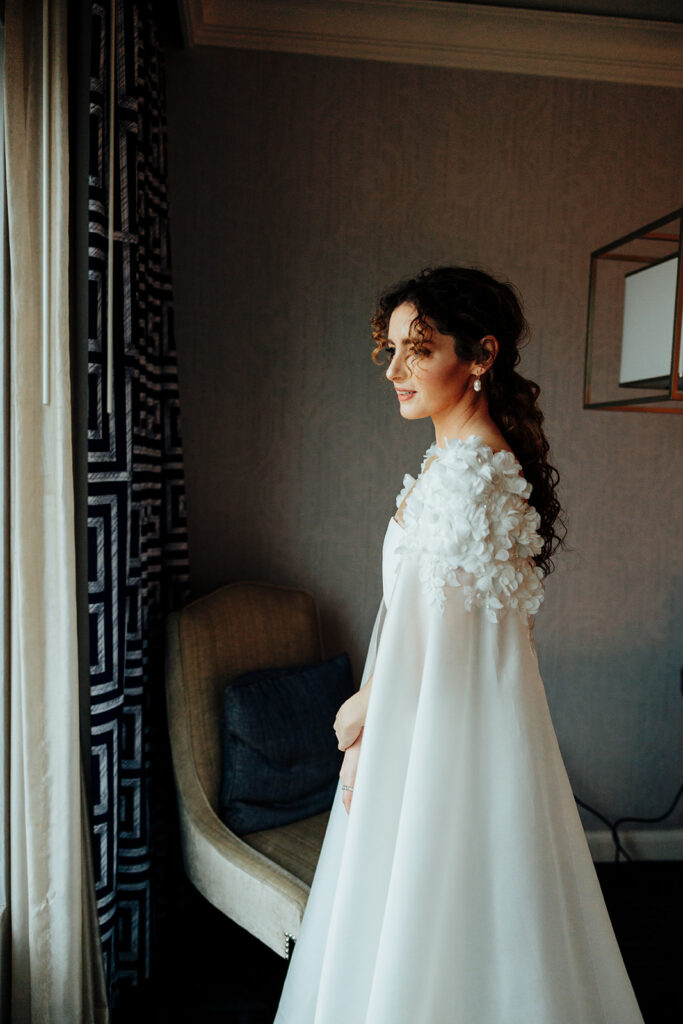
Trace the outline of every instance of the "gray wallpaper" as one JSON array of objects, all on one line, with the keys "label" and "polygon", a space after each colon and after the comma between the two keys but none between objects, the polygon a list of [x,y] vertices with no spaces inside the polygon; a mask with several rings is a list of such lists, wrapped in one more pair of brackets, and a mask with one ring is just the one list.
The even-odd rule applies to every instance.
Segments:
[{"label": "gray wallpaper", "polygon": [[[368,323],[375,297],[384,286],[430,263],[471,262],[513,281],[521,290],[533,331],[520,371],[537,380],[569,525],[570,550],[560,553],[536,625],[536,644],[553,720],[574,791],[609,816],[653,816],[666,809],[679,783],[683,707],[679,675],[683,663],[681,505],[682,420],[678,416],[582,410],[582,382],[589,251],[681,205],[683,94],[673,90],[291,55],[202,48],[168,52],[170,201],[193,595],[199,596],[230,580],[257,579],[306,586],[319,600],[328,654],[347,649],[359,677],[380,594],[380,546],[405,471],[415,473],[433,436],[431,422],[404,423],[381,370],[371,362]],[[683,806],[666,825],[682,824]]]}]

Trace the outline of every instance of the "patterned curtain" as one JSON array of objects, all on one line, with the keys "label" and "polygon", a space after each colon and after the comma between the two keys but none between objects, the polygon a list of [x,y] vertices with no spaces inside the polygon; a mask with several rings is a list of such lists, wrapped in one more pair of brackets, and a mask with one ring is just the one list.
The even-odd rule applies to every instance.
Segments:
[{"label": "patterned curtain", "polygon": [[[152,0],[109,0],[108,4],[92,2],[89,186],[89,357],[88,496],[91,729],[94,858],[99,922],[111,1006],[121,987],[146,979],[166,915],[170,884],[179,865],[177,821],[166,722],[163,665],[163,629],[165,613],[182,605],[187,598],[188,566],[183,465],[174,338],[167,191],[164,61],[158,38],[158,9]],[[114,207],[109,209],[110,97],[114,105]],[[113,289],[109,296],[107,282],[110,217],[113,221]],[[115,67],[111,74],[110,31],[112,10],[115,18]],[[108,360],[111,364],[111,412],[107,412]],[[114,319],[109,352],[107,322],[109,310]]]}]

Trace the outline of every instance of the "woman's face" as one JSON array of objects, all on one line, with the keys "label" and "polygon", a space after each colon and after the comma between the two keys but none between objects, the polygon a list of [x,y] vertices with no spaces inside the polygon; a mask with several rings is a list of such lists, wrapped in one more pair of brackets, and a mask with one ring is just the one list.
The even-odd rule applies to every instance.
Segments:
[{"label": "woman's face", "polygon": [[412,351],[411,344],[418,337],[410,327],[417,314],[415,306],[410,303],[403,303],[396,308],[391,315],[388,327],[386,352],[390,362],[385,375],[395,387],[402,416],[407,419],[419,419],[429,416],[440,420],[455,408],[467,392],[474,363],[466,363],[456,355],[453,336],[441,334],[432,321],[426,319],[430,330],[423,339],[424,352],[417,355]]}]

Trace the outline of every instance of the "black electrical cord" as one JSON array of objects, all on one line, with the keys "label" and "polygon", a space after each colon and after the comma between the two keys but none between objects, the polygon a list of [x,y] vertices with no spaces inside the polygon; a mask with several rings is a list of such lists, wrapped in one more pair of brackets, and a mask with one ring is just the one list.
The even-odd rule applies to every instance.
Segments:
[{"label": "black electrical cord", "polygon": [[620,852],[623,853],[627,860],[632,861],[631,857],[622,845],[614,826],[610,821],[599,812],[581,800],[574,794],[575,801],[581,807],[588,811],[599,819],[608,826],[611,832],[613,840],[615,844],[615,861],[618,861]]},{"label": "black electrical cord", "polygon": [[[657,823],[662,821],[670,815],[674,810],[683,793],[683,782],[678,790],[670,807],[665,813],[657,817],[650,818],[628,817],[623,817],[617,820],[612,827],[613,835],[614,836],[618,827],[625,822],[650,823]],[[615,860],[619,859],[615,855]]]},{"label": "black electrical cord", "polygon": [[615,846],[615,862],[619,862],[621,852],[629,862],[633,859],[623,847],[618,832],[619,826],[626,822],[646,823],[650,824],[660,822],[667,818],[674,810],[683,793],[683,784],[682,782],[671,805],[666,812],[659,816],[650,818],[636,817],[623,817],[612,823],[599,812],[582,801],[574,794],[575,801],[580,806],[594,815],[606,824],[610,829]]}]

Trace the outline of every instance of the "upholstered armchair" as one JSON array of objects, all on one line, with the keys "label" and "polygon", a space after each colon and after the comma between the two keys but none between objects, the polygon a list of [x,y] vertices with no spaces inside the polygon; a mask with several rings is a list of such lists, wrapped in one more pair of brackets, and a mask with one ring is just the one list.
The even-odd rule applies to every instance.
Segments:
[{"label": "upholstered armchair", "polygon": [[318,610],[311,593],[286,587],[249,582],[230,584],[168,616],[166,636],[166,689],[171,748],[178,803],[183,861],[188,878],[210,903],[284,957],[289,957],[291,940],[297,937],[330,812],[322,813],[284,826],[239,837],[228,829],[218,815],[221,778],[220,716],[223,692],[228,681],[254,669],[312,663],[323,658]]}]

